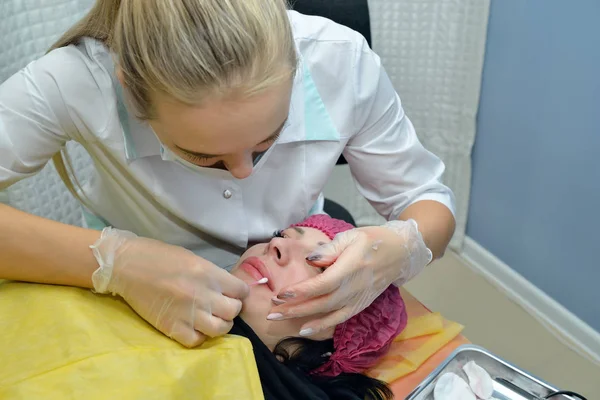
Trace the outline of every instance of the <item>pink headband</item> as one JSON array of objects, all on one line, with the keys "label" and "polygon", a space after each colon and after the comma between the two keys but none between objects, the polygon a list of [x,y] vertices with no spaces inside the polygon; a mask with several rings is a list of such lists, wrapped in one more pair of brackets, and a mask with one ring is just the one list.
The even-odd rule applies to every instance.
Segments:
[{"label": "pink headband", "polygon": [[[329,376],[336,376],[342,373],[362,373],[371,367],[389,350],[394,338],[403,331],[407,323],[407,316],[404,302],[397,287],[391,285],[368,307],[345,322],[336,326],[333,337],[334,351],[327,362],[312,372],[314,374]],[[340,220],[334,219],[326,215],[319,214],[311,216],[301,223],[291,226],[315,228],[321,231],[333,240],[336,234],[355,228],[352,225]]]}]

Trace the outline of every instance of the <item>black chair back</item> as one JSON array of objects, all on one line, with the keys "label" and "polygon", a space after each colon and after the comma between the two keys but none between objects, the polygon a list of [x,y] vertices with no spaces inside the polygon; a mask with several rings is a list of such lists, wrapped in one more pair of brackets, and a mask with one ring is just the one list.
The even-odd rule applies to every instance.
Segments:
[{"label": "black chair back", "polygon": [[330,19],[337,23],[348,27],[358,32],[364,36],[371,47],[371,33],[368,0],[292,0],[292,8],[300,13],[308,15],[316,15]]}]

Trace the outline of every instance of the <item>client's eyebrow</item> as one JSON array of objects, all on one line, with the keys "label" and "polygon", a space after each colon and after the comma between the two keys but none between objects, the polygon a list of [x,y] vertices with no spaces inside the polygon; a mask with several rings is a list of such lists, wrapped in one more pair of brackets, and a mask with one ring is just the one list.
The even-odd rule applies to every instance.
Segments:
[{"label": "client's eyebrow", "polygon": [[294,230],[301,235],[304,235],[305,231],[302,228],[298,227],[293,227]]}]

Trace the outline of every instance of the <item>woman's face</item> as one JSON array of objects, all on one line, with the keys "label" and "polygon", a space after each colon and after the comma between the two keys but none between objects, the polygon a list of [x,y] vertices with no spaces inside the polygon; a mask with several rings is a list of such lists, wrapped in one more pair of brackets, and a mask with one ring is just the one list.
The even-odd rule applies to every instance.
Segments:
[{"label": "woman's face", "polygon": [[[288,337],[297,337],[302,326],[312,318],[301,318],[278,321],[270,321],[266,319],[273,305],[272,300],[283,288],[316,276],[323,271],[310,265],[306,262],[306,257],[320,245],[331,241],[325,234],[315,228],[301,228],[290,228],[281,232],[281,237],[275,237],[268,243],[255,245],[246,251],[232,271],[233,275],[248,283],[253,283],[264,277],[269,279],[267,284],[251,286],[249,295],[243,302],[242,311],[240,315],[252,328],[262,341],[272,350],[281,339]],[[332,337],[334,329],[332,328],[312,339],[324,339]]]},{"label": "woman's face", "polygon": [[172,151],[190,163],[203,167],[226,169],[236,178],[244,179],[252,173],[254,159],[269,148],[275,142],[285,126],[289,113],[292,88],[292,79],[266,90],[249,98],[230,98],[217,99],[200,106],[191,106],[183,104],[163,95],[157,94],[152,99],[157,117],[149,122],[160,141]]}]

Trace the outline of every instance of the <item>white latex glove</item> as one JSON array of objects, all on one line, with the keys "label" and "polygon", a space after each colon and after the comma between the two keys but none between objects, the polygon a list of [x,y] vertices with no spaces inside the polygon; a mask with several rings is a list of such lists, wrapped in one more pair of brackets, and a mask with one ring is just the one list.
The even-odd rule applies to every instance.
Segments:
[{"label": "white latex glove", "polygon": [[393,221],[379,227],[371,227],[357,228],[338,234],[333,241],[320,247],[307,257],[307,261],[317,267],[327,268],[322,274],[293,286],[284,288],[277,297],[286,302],[271,309],[271,319],[289,319],[324,314],[304,325],[300,333],[303,336],[311,336],[345,321],[357,314],[367,307],[392,283],[401,286],[421,272],[432,259],[432,252],[426,247],[415,220]]},{"label": "white latex glove", "polygon": [[248,286],[241,280],[231,275],[226,271],[183,248],[147,238],[139,238],[133,233],[106,227],[102,232],[101,238],[91,247],[100,267],[92,276],[94,290],[99,293],[110,293],[121,296],[139,315],[166,335],[188,347],[194,347],[204,342],[206,336],[215,337],[228,333],[242,306],[241,299],[248,295]]}]

